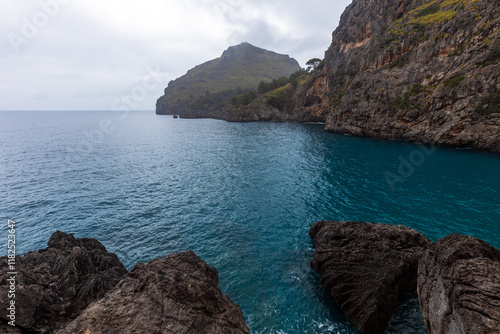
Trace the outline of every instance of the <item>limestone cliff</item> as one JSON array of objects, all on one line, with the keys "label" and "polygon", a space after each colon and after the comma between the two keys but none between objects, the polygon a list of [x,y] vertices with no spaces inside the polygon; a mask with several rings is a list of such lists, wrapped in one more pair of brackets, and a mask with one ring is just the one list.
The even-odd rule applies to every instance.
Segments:
[{"label": "limestone cliff", "polygon": [[305,114],[324,112],[326,116],[326,129],[333,132],[390,139],[401,139],[425,143],[465,147],[500,152],[500,23],[500,7],[497,0],[354,0],[341,17],[339,27],[333,32],[333,41],[320,65],[312,74],[306,85],[294,95],[294,108]]}]

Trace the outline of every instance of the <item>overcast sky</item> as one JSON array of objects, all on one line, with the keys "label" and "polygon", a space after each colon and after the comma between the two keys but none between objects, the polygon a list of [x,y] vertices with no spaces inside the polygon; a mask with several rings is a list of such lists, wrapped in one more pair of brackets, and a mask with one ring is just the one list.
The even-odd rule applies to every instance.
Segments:
[{"label": "overcast sky", "polygon": [[1,75],[0,110],[96,110],[125,109],[154,110],[156,101],[169,81],[177,78],[196,65],[220,56],[227,47],[244,42],[293,57],[304,67],[307,60],[314,57],[322,58],[331,41],[331,34],[338,24],[340,16],[351,0],[211,0],[99,0],[0,0],[0,71]]}]

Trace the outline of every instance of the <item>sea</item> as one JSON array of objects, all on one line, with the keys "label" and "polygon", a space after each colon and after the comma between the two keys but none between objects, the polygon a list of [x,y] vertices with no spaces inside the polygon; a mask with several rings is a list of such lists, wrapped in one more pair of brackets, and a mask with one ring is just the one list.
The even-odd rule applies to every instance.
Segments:
[{"label": "sea", "polygon": [[[174,252],[192,250],[206,262],[218,270],[220,287],[241,309],[252,333],[357,333],[320,284],[320,275],[309,266],[314,249],[307,231],[316,220],[343,220],[405,225],[420,231],[434,241],[451,233],[472,235],[500,248],[500,155],[472,150],[424,146],[406,142],[353,137],[325,132],[324,125],[268,122],[234,123],[209,119],[174,119],[170,116],[155,115],[153,111],[0,111],[0,248],[0,255],[7,255],[8,220],[15,221],[17,254],[47,247],[48,238],[57,230],[83,237],[96,238],[128,268]],[[386,333],[426,333],[416,297],[403,300]]]}]

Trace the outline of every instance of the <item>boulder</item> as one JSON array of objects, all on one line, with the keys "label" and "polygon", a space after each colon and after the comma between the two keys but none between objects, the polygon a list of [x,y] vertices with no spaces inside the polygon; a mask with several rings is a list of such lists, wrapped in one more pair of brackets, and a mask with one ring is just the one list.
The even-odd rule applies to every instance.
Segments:
[{"label": "boulder", "polygon": [[[48,243],[48,248],[30,252],[15,258],[15,275],[7,274],[13,271],[8,265],[7,256],[0,258],[0,309],[6,310],[11,300],[15,301],[16,312],[15,317],[16,331],[6,323],[11,320],[7,318],[6,312],[0,312],[0,329],[5,329],[6,333],[21,331],[32,333],[51,333],[56,329],[66,325],[75,318],[95,299],[103,297],[105,293],[117,284],[127,271],[115,254],[107,252],[106,248],[97,240],[87,238],[75,239],[73,235],[57,231],[51,237]],[[15,276],[15,298],[6,298],[10,285],[11,276]]]},{"label": "boulder", "polygon": [[142,263],[137,265],[103,298],[92,303],[83,313],[64,329],[57,332],[59,334],[89,333],[98,334],[153,333],[250,333],[241,311],[227,296],[223,295],[218,285],[218,274],[216,270],[208,265],[192,252],[182,253],[174,253],[152,261],[146,264]]},{"label": "boulder", "polygon": [[392,315],[396,310],[398,299],[408,291],[416,288],[417,270],[418,260],[429,243],[428,239],[419,232],[404,226],[398,226],[360,222],[350,222],[320,221],[313,224],[310,229],[309,234],[316,249],[310,266],[322,274],[321,284],[325,290],[329,292],[348,318],[358,330],[362,334],[366,333],[373,334],[383,333]]},{"label": "boulder", "polygon": [[419,261],[418,274],[418,289],[420,305],[428,332],[432,334],[449,333],[472,333],[476,334],[489,333],[500,333],[500,251],[484,241],[468,236],[452,234],[431,244]]}]

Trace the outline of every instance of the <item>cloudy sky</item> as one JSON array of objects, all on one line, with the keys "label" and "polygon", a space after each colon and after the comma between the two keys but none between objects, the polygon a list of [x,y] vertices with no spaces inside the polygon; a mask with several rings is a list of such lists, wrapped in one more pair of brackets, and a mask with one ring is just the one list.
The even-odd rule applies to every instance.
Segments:
[{"label": "cloudy sky", "polygon": [[304,67],[307,60],[314,57],[322,58],[331,41],[331,34],[338,24],[341,13],[352,0],[176,0],[22,0],[0,0],[0,71],[1,75],[0,110],[106,110],[124,108],[143,110],[154,110],[155,102],[169,81],[177,78],[196,65],[218,57],[227,47],[244,42],[293,57]]}]

